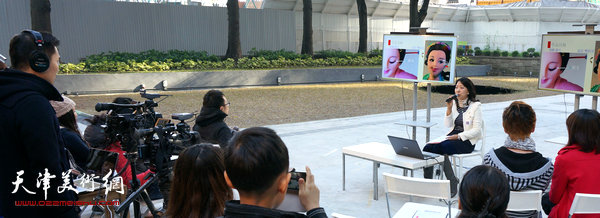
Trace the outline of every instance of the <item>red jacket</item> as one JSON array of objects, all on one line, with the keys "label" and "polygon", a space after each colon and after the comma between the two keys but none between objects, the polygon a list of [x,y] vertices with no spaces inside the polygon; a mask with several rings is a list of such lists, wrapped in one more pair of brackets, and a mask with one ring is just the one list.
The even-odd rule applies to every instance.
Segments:
[{"label": "red jacket", "polygon": [[[125,184],[129,188],[131,187],[129,183],[132,179],[131,174],[131,169],[130,165],[126,166],[127,162],[127,160],[125,156],[125,151],[123,151],[121,145],[119,141],[117,141],[107,146],[105,150],[113,152],[119,153],[117,160],[116,167],[115,165],[115,170],[118,174],[123,168],[127,167],[127,168],[121,176],[122,177]],[[147,171],[140,173],[137,174],[136,177],[140,182],[140,185],[143,185],[147,180],[143,178],[152,171],[148,170]]]},{"label": "red jacket", "polygon": [[[549,195],[551,202],[558,204],[552,210],[549,217],[556,218],[567,218],[573,200],[576,193],[600,194],[600,154],[596,154],[592,152],[587,153],[580,151],[580,147],[576,145],[570,146],[566,146],[559,151],[554,164],[554,172],[552,178],[551,187]],[[595,214],[591,215],[574,215],[573,218],[593,217],[600,218],[600,214]]]}]

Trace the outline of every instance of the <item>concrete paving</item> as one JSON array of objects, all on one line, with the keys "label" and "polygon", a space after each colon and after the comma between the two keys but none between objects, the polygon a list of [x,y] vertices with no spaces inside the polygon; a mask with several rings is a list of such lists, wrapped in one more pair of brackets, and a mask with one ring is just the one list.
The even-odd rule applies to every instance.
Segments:
[{"label": "concrete paving", "polygon": [[[303,170],[305,166],[309,166],[312,170],[321,194],[320,202],[330,216],[332,212],[357,217],[387,217],[387,212],[384,182],[381,173],[385,172],[397,174],[403,174],[401,169],[385,165],[381,165],[378,176],[379,180],[379,200],[373,200],[372,162],[352,157],[346,157],[346,191],[342,191],[342,148],[348,146],[371,142],[389,143],[386,135],[391,135],[408,138],[412,133],[412,129],[395,123],[399,121],[412,118],[412,111],[406,111],[345,118],[276,125],[266,126],[275,130],[281,137],[288,147],[290,156],[290,167]],[[554,161],[557,152],[566,142],[567,132],[565,122],[567,117],[574,109],[574,95],[570,94],[525,99],[521,100],[533,106],[537,116],[537,122],[536,131],[531,135],[537,146],[537,150]],[[486,149],[496,148],[501,146],[507,136],[504,132],[502,126],[502,112],[511,102],[484,103],[482,109],[486,134]],[[431,121],[439,123],[431,129],[431,139],[449,132],[443,125],[444,107],[431,109]],[[410,200],[408,196],[392,195],[390,199],[390,205],[392,214],[396,211],[406,202]],[[443,203],[436,200],[413,197],[412,202],[433,204],[443,206]],[[479,157],[466,158],[464,164],[469,168],[482,163]],[[422,148],[425,143],[425,132],[424,128],[417,128],[417,140]],[[591,108],[591,96],[582,98],[580,108]],[[417,110],[418,120],[425,121],[426,110]],[[548,142],[549,138],[555,141],[564,140],[563,144]],[[422,177],[422,170],[415,171],[415,177]],[[433,105],[443,105],[443,103],[435,103]]]},{"label": "concrete paving", "polygon": [[[408,111],[344,118],[267,126],[276,131],[282,138],[288,147],[290,155],[290,166],[302,170],[306,164],[312,169],[317,184],[321,192],[321,204],[329,214],[334,212],[357,217],[387,217],[385,186],[381,172],[387,172],[402,175],[401,169],[385,165],[381,165],[379,172],[379,200],[373,200],[372,162],[352,157],[346,157],[346,191],[342,191],[342,148],[348,146],[371,142],[379,142],[389,144],[387,135],[391,135],[408,138],[412,133],[412,129],[394,123],[399,121],[412,118],[412,111]],[[532,137],[536,142],[537,150],[545,156],[554,159],[558,150],[565,145],[545,141],[549,139],[566,141],[567,132],[565,123],[567,116],[574,110],[574,95],[570,94],[551,96],[526,99],[521,100],[533,106],[537,116],[537,125]],[[502,146],[506,137],[502,127],[502,112],[512,101],[511,102],[483,103],[482,108],[486,134],[486,149],[496,148]],[[431,138],[435,138],[450,131],[443,126],[444,107],[431,109],[431,121],[439,123],[431,129]],[[393,195],[390,202],[392,214],[410,199],[405,196]],[[464,164],[469,168],[482,163],[479,157],[466,158]],[[422,127],[417,129],[417,140],[422,148],[425,143],[425,131]],[[423,202],[443,206],[440,201],[414,197],[413,202]],[[591,96],[581,98],[581,108],[591,108]],[[417,110],[418,120],[425,121],[426,110]],[[415,171],[415,177],[422,177],[422,170]]]}]

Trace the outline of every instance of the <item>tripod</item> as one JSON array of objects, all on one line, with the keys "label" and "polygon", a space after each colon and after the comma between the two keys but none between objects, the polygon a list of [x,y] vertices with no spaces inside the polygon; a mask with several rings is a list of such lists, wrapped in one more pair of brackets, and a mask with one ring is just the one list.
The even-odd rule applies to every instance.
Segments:
[{"label": "tripod", "polygon": [[123,217],[127,217],[129,210],[129,206],[133,201],[134,207],[134,218],[141,218],[140,204],[138,200],[141,197],[148,207],[154,217],[160,217],[159,212],[155,207],[150,198],[145,190],[150,185],[154,182],[158,180],[154,173],[149,174],[150,178],[142,187],[137,179],[137,175],[135,167],[135,163],[138,155],[135,153],[131,153],[127,152],[126,156],[130,165],[132,177],[131,190],[135,190],[129,195],[125,201],[116,208],[115,212],[119,214],[119,213],[123,213]]}]

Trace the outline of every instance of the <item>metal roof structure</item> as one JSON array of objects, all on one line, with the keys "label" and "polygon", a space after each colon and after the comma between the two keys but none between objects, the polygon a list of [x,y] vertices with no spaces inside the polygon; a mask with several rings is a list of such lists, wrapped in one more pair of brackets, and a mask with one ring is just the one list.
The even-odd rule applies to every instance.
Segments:
[{"label": "metal roof structure", "polygon": [[[442,21],[465,22],[471,22],[482,21],[486,22],[497,21],[501,21],[552,22],[579,23],[600,23],[600,8],[596,5],[585,2],[571,2],[552,0],[543,0],[538,2],[518,2],[506,4],[485,6],[447,5],[430,4],[428,10],[427,20]],[[409,18],[409,3],[406,1],[366,0],[368,17],[394,18]],[[354,15],[357,15],[356,0],[312,0],[313,13]],[[303,8],[302,0],[264,0],[263,9],[271,9],[301,12]]]}]

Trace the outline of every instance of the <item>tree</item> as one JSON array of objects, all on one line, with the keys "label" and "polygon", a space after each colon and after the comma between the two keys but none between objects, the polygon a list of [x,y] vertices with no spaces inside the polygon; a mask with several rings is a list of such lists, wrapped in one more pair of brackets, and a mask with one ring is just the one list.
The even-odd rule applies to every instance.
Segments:
[{"label": "tree", "polygon": [[31,28],[37,31],[43,31],[51,33],[52,32],[51,21],[51,15],[50,17],[51,9],[51,5],[49,0],[30,0],[30,6]]},{"label": "tree", "polygon": [[313,54],[313,40],[312,36],[313,32],[312,25],[312,0],[303,0],[303,32],[302,45],[301,54],[307,54],[312,56]]},{"label": "tree", "polygon": [[228,27],[228,47],[226,53],[226,58],[230,58],[237,59],[241,58],[242,53],[241,50],[240,34],[239,19],[239,6],[237,0],[227,0]]},{"label": "tree", "polygon": [[358,53],[367,53],[367,9],[366,5],[365,0],[356,0],[357,2],[357,6],[359,18],[359,44]]},{"label": "tree", "polygon": [[427,15],[429,0],[423,0],[423,3],[420,9],[418,9],[418,0],[410,0],[409,12],[410,22],[410,32],[418,32],[417,28],[421,27],[422,22],[423,22]]}]

